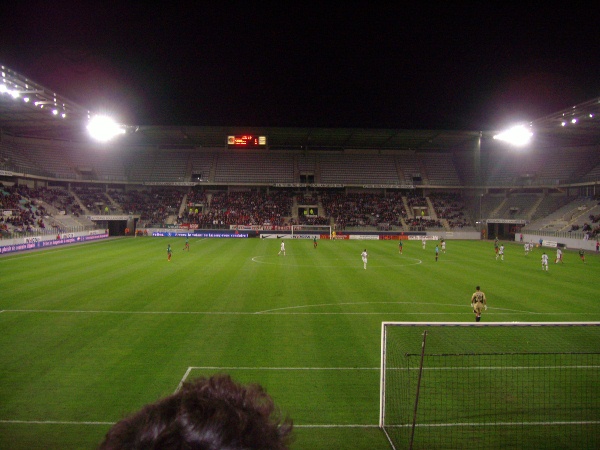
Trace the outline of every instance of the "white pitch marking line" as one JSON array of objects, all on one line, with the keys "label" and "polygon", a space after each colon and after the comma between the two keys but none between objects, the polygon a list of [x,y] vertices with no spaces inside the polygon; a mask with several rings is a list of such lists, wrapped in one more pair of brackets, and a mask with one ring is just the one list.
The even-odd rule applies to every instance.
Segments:
[{"label": "white pitch marking line", "polygon": [[[210,366],[189,366],[185,374],[183,381],[187,378],[192,370],[263,370],[294,371],[371,371],[379,371],[381,367],[232,367]],[[524,370],[535,369],[539,370],[548,369],[598,369],[600,366],[592,365],[579,366],[496,366],[448,367],[424,367],[423,370],[515,370]],[[392,368],[388,367],[389,370],[404,370],[407,368]],[[419,370],[419,368],[410,368],[410,370]]]},{"label": "white pitch marking line", "polygon": [[[388,311],[376,312],[287,312],[286,310],[290,309],[307,308],[313,306],[327,306],[325,305],[304,305],[277,309],[252,312],[244,312],[236,311],[228,312],[224,311],[220,312],[216,311],[140,311],[88,310],[46,310],[42,309],[38,310],[28,309],[11,309],[1,310],[5,313],[13,312],[24,313],[51,313],[74,314],[120,314],[143,315],[254,315],[383,315],[394,315],[398,314],[407,315],[439,315],[464,314],[464,312],[410,312],[400,311],[392,312]],[[488,310],[499,310],[512,311],[507,313],[499,312],[495,312],[494,316],[505,315],[513,315],[513,313],[548,316],[576,316],[585,315],[589,317],[594,317],[597,315],[586,312],[577,313],[575,312],[555,312],[557,313],[523,311],[499,308],[489,308]],[[454,307],[469,308],[469,306],[461,305],[444,305]],[[412,303],[418,305],[437,305],[432,303]],[[333,306],[340,304],[331,304]]]},{"label": "white pitch marking line", "polygon": [[[346,262],[354,261],[351,265],[344,266],[336,265],[326,265],[304,264],[283,264],[284,266],[293,267],[314,267],[353,268],[360,268],[361,264],[356,264],[354,258],[337,258],[336,261],[348,261]],[[369,267],[400,267],[416,265],[422,264],[424,262],[422,260],[415,258],[402,258],[405,259],[410,259],[417,262],[405,264],[391,264],[379,265],[371,263],[370,262]],[[258,258],[276,258],[272,255],[259,255],[251,258],[251,261],[261,264],[266,264],[275,265],[275,262],[262,261]]]},{"label": "white pitch marking line", "polygon": [[46,421],[34,420],[29,421],[27,420],[4,420],[0,419],[0,423],[11,424],[41,424],[64,425],[112,425],[116,422],[92,421],[80,421],[82,422],[74,421],[54,421],[50,420]]},{"label": "white pitch marking line", "polygon": [[[485,425],[498,426],[553,426],[576,425],[591,425],[600,424],[600,421],[558,421],[556,422],[528,422],[512,423],[508,422],[462,423],[418,424],[415,426],[424,428],[433,427],[468,427]],[[113,425],[117,422],[91,421],[84,421],[80,422],[74,421],[44,421],[34,420],[30,421],[24,420],[6,420],[0,419],[0,423],[7,424],[24,424],[33,425],[37,424],[46,425],[85,425],[102,426]],[[298,424],[294,423],[294,428],[379,428],[379,425],[359,424]],[[390,428],[398,428],[411,426],[413,425],[386,425]]]},{"label": "white pitch marking line", "polygon": [[189,375],[189,374],[193,369],[193,367],[188,367],[188,368],[185,373],[178,385],[174,393],[177,393],[181,388],[183,384],[186,380]]},{"label": "white pitch marking line", "polygon": [[[46,421],[34,420],[29,421],[27,420],[4,420],[0,419],[0,423],[5,424],[22,424],[33,425],[37,424],[44,425],[82,425],[105,426],[113,425],[117,422],[93,421],[83,421],[79,422],[75,421],[54,421],[50,420]],[[302,425],[294,424],[294,428],[378,428],[378,425],[342,424],[308,424]]]},{"label": "white pitch marking line", "polygon": [[255,314],[259,314],[268,313],[276,311],[295,309],[303,308],[320,307],[332,306],[345,305],[364,305],[377,304],[398,305],[402,304],[419,305],[431,305],[442,306],[461,307],[463,308],[471,306],[467,305],[443,304],[428,303],[423,302],[348,302],[344,303],[332,303],[324,304],[308,305],[304,305],[285,307],[266,310],[256,312]]},{"label": "white pitch marking line", "polygon": [[[481,426],[485,425],[490,426],[550,426],[599,424],[600,421],[556,421],[554,422],[485,422],[463,423],[450,423],[428,424],[416,424],[416,427],[466,427]],[[386,425],[390,428],[401,428],[412,427],[411,423],[406,425]]]},{"label": "white pitch marking line", "polygon": [[201,369],[216,370],[308,370],[306,371],[315,370],[330,370],[334,371],[353,370],[380,370],[380,367],[233,367],[211,366],[192,366],[187,369],[190,370],[197,370]]},{"label": "white pitch marking line", "polygon": [[[268,367],[232,367],[210,366],[190,366],[187,369],[175,392],[177,392],[192,370],[200,369],[217,370],[334,370],[338,371],[347,370],[367,370],[378,371],[381,367]],[[37,424],[48,425],[99,425],[104,426],[113,425],[117,422],[97,421],[66,421],[14,420],[0,419],[0,423],[7,424],[26,424],[33,425]],[[497,423],[491,422],[485,424],[497,426],[551,426],[572,425],[599,424],[600,421],[575,421],[571,422],[563,421],[557,422],[527,422],[517,423],[501,422]],[[379,428],[379,425],[357,424],[293,424],[297,428]],[[597,368],[597,366],[548,366],[546,367],[487,367],[475,368],[480,370],[501,369],[515,369],[556,368],[560,369],[569,368]],[[417,427],[452,427],[479,426],[483,423],[443,423],[439,424],[417,424]],[[470,370],[474,369],[473,367],[441,368],[430,367],[432,368],[424,368],[430,370],[449,369],[459,369]],[[390,427],[404,427],[408,425],[391,425]]]}]

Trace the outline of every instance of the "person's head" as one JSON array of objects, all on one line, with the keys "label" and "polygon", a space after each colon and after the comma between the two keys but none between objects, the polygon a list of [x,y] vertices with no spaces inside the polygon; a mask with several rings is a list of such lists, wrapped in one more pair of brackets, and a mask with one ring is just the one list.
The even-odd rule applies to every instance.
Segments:
[{"label": "person's head", "polygon": [[116,450],[135,449],[181,449],[214,450],[222,449],[237,450],[266,449],[281,450],[288,449],[291,440],[292,422],[288,417],[283,420],[272,399],[259,384],[242,385],[234,381],[227,375],[216,375],[209,378],[200,378],[192,382],[184,383],[179,391],[154,403],[146,405],[138,412],[118,422],[109,430],[99,448]]},{"label": "person's head", "polygon": [[480,291],[480,286],[476,286],[476,291]]}]

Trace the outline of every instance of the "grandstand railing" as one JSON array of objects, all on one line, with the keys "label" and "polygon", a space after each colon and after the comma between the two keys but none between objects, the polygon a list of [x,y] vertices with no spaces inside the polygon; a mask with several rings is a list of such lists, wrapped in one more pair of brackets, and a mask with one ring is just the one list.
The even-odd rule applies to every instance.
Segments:
[{"label": "grandstand railing", "polygon": [[0,239],[15,239],[35,237],[46,236],[52,235],[52,236],[81,232],[96,230],[101,228],[95,226],[89,226],[66,227],[42,229],[37,229],[29,231],[17,231],[13,229],[3,230],[0,233]]},{"label": "grandstand railing", "polygon": [[585,232],[581,231],[560,231],[538,230],[532,230],[528,229],[523,231],[523,233],[527,232],[529,234],[533,234],[541,236],[561,238],[584,239],[586,234]]}]

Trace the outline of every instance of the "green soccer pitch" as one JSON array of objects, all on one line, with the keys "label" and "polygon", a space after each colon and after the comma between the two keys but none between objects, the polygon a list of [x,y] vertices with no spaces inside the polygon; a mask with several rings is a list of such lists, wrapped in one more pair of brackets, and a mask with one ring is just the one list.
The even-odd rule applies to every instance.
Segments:
[{"label": "green soccer pitch", "polygon": [[[379,399],[380,335],[382,321],[474,321],[469,299],[477,284],[486,293],[489,307],[481,321],[600,321],[599,256],[588,252],[585,264],[574,251],[565,251],[564,264],[554,264],[555,251],[546,248],[551,263],[548,272],[542,271],[540,247],[526,256],[521,245],[506,243],[504,261],[495,260],[493,242],[447,241],[447,252],[435,260],[433,241],[423,250],[420,241],[405,241],[402,256],[398,252],[398,241],[319,241],[316,250],[311,240],[286,240],[286,256],[278,256],[280,241],[273,239],[190,239],[190,251],[183,251],[184,238],[116,238],[107,241],[4,256],[0,258],[0,449],[94,449],[113,423],[150,402],[174,392],[182,381],[224,371],[240,382],[260,382],[294,423],[294,449],[389,449],[389,444],[378,427]],[[363,269],[361,252],[366,248],[369,254],[367,270]],[[173,248],[172,261],[167,262],[167,243]]]}]

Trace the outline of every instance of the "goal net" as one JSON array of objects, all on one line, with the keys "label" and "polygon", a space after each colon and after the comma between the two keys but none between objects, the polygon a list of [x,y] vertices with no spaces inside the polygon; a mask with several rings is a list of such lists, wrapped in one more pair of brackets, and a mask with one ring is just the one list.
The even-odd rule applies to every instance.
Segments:
[{"label": "goal net", "polygon": [[582,323],[429,323],[383,322],[381,338],[380,417],[379,423],[393,449],[410,448],[418,449],[563,448],[583,449],[600,448],[600,322]]},{"label": "goal net", "polygon": [[325,237],[327,239],[331,239],[332,227],[328,225],[291,225],[291,231],[292,237],[299,238],[303,237],[312,239],[315,236],[319,238]]}]

